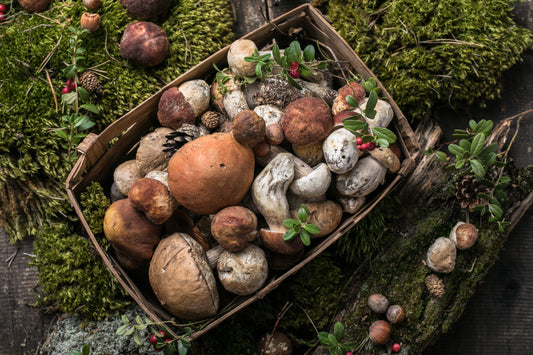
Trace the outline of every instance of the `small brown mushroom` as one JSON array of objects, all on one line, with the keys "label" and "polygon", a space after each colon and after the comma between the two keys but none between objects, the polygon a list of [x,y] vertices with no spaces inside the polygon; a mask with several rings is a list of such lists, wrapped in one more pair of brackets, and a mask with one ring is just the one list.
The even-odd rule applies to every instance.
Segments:
[{"label": "small brown mushroom", "polygon": [[268,265],[264,251],[256,245],[250,244],[245,248],[235,253],[227,251],[222,252],[218,259],[217,268],[219,279],[225,289],[232,293],[240,295],[249,295],[261,288],[265,282],[268,276]]},{"label": "small brown mushroom", "polygon": [[157,116],[159,121],[162,126],[171,128],[176,130],[187,124],[194,124],[196,117],[198,117],[208,109],[210,99],[209,86],[204,80],[189,80],[176,87],[169,88],[162,94],[158,104],[158,109]]},{"label": "small brown mushroom", "polygon": [[219,306],[219,300],[215,277],[212,272],[205,252],[199,243],[185,233],[175,233],[162,239],[154,252],[149,269],[149,278],[150,284],[159,302],[173,315],[181,319],[194,321],[203,319],[215,315]]},{"label": "small brown mushroom", "polygon": [[152,257],[153,251],[160,239],[161,230],[161,226],[153,223],[143,213],[136,210],[131,206],[128,199],[123,199],[112,203],[106,211],[103,222],[103,228],[106,238],[111,244],[116,255],[118,261],[125,269],[137,269],[141,267]]},{"label": "small brown mushroom", "polygon": [[89,10],[94,10],[101,6],[101,0],[83,0],[82,2],[85,7]]},{"label": "small brown mushroom", "polygon": [[50,1],[51,0],[18,0],[19,5],[27,11],[30,12],[40,12],[45,10],[49,7]]},{"label": "small brown mushroom", "polygon": [[233,119],[233,130],[232,132],[235,139],[242,144],[254,145],[262,141],[265,136],[266,128],[264,119],[255,112],[251,110],[241,110]]},{"label": "small brown mushroom", "polygon": [[129,60],[138,65],[146,67],[152,67],[162,63],[168,53],[169,43],[167,36],[164,30],[156,24],[149,22],[140,21],[129,24],[124,31],[120,44],[120,53],[124,58]]},{"label": "small brown mushroom", "polygon": [[296,100],[289,104],[285,109],[281,122],[286,139],[291,143],[299,145],[304,145],[323,140],[328,136],[332,128],[333,122],[330,108],[322,99],[311,97],[305,97]]},{"label": "small brown mushroom", "polygon": [[254,212],[245,207],[237,206],[230,206],[218,211],[213,218],[211,222],[211,233],[217,242],[225,249],[231,252],[238,252],[247,246],[249,242],[253,241],[257,235],[257,217]]},{"label": "small brown mushroom", "polygon": [[338,90],[338,94],[333,103],[332,108],[333,115],[336,115],[341,112],[347,110],[356,109],[353,107],[346,102],[346,96],[350,95],[359,103],[357,104],[362,104],[366,94],[365,90],[362,85],[356,82],[352,82],[345,85]]},{"label": "small brown mushroom", "polygon": [[138,19],[142,20],[157,16],[166,12],[171,4],[171,0],[121,0],[121,3],[127,11],[129,15]]},{"label": "small brown mushroom", "polygon": [[135,181],[130,190],[128,196],[130,203],[136,210],[144,212],[149,220],[156,224],[161,224],[167,221],[173,214],[177,206],[176,202],[169,190],[163,183],[157,180],[145,177]]},{"label": "small brown mushroom", "polygon": [[269,250],[275,253],[286,255],[293,255],[301,253],[305,248],[304,244],[299,236],[297,236],[292,239],[288,241],[283,240],[283,236],[285,232],[276,231],[264,229],[260,229],[260,238],[264,247]]},{"label": "small brown mushroom", "polygon": [[[343,214],[343,210],[341,206],[333,201],[327,200],[326,201],[316,202],[310,202],[306,203],[309,213],[307,217],[307,222],[317,225],[320,229],[319,233],[311,235],[311,238],[317,238],[325,236],[333,232],[341,222]],[[298,219],[298,210],[292,210],[291,213],[293,219]]]}]

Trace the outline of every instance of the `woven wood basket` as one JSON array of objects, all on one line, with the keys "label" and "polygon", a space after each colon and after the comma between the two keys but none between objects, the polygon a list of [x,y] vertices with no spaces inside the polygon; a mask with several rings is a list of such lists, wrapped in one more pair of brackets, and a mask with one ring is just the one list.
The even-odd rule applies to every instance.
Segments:
[{"label": "woven wood basket", "polygon": [[[137,302],[152,320],[156,322],[168,321],[173,318],[162,308],[146,285],[138,285],[128,273],[119,265],[111,251],[109,253],[102,249],[90,228],[80,206],[79,199],[81,193],[92,181],[99,181],[104,186],[110,186],[114,169],[134,151],[139,140],[157,124],[157,113],[159,98],[166,89],[177,86],[185,81],[202,78],[210,82],[214,75],[213,62],[220,68],[226,68],[228,46],[214,54],[170,83],[125,115],[109,126],[98,135],[91,134],[78,146],[79,158],[69,175],[66,182],[67,194],[89,237],[106,265],[133,299]],[[285,272],[271,272],[264,286],[252,295],[235,297],[230,304],[222,304],[218,313],[215,317],[205,320],[202,329],[193,333],[190,340],[198,338],[244,308],[276,289],[284,280],[293,275],[352,228],[374,208],[379,201],[385,197],[414,166],[419,150],[418,142],[407,120],[381,83],[319,12],[309,4],[305,4],[281,16],[244,37],[255,42],[259,48],[271,43],[273,39],[294,29],[303,29],[303,33],[331,50],[339,62],[348,63],[352,72],[358,73],[366,80],[372,77],[376,79],[381,89],[380,95],[385,97],[392,107],[395,115],[391,128],[396,132],[402,151],[402,163],[399,172],[394,175],[389,174],[386,184],[379,188],[356,214],[345,216],[341,224],[333,233],[313,243],[299,263]],[[170,333],[181,332],[179,327],[169,327]],[[112,140],[116,141],[110,146]]]}]

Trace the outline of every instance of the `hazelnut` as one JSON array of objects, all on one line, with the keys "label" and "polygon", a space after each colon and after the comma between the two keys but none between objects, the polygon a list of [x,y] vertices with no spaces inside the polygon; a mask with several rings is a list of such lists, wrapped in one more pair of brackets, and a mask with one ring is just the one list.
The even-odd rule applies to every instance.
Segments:
[{"label": "hazelnut", "polygon": [[138,19],[142,20],[157,16],[167,11],[171,3],[171,0],[121,0],[122,5],[127,11],[129,15]]},{"label": "hazelnut", "polygon": [[465,250],[473,246],[476,241],[478,237],[478,232],[475,226],[469,223],[462,222],[458,222],[453,228],[450,233],[449,237],[456,245],[457,249],[461,250]]},{"label": "hazelnut", "polygon": [[284,112],[281,122],[286,139],[291,143],[298,145],[305,145],[310,143],[324,140],[329,134],[333,125],[333,121],[330,109],[326,102],[319,98],[313,97],[304,97],[294,101],[287,106]]},{"label": "hazelnut", "polygon": [[168,52],[169,42],[165,31],[154,23],[140,21],[129,24],[126,28],[120,43],[120,54],[126,59],[130,60],[135,64],[147,67],[153,67],[163,62]]},{"label": "hazelnut", "polygon": [[382,314],[386,312],[389,306],[389,302],[387,298],[381,294],[372,294],[368,299],[368,305],[372,311],[378,314]]},{"label": "hazelnut", "polygon": [[262,141],[265,135],[266,128],[264,119],[255,112],[251,110],[241,110],[233,119],[233,136],[239,143],[244,144],[254,145]]},{"label": "hazelnut", "polygon": [[392,330],[391,325],[387,322],[382,320],[378,320],[373,323],[370,327],[369,332],[369,336],[373,343],[377,345],[383,345],[387,344],[390,339]]},{"label": "hazelnut", "polygon": [[398,305],[391,305],[388,309],[386,315],[386,316],[390,323],[395,324],[402,323],[405,318],[405,311],[402,306]]},{"label": "hazelnut", "polygon": [[89,33],[92,32],[97,31],[100,26],[101,20],[100,15],[96,13],[92,14],[88,12],[84,12],[86,13],[83,13],[80,20],[80,24],[82,28],[86,29]]},{"label": "hazelnut", "polygon": [[426,259],[426,263],[428,267],[432,270],[436,272],[443,273],[449,273],[453,270],[455,266],[456,252],[456,248],[455,244],[450,238],[440,237],[432,244],[428,250]]}]

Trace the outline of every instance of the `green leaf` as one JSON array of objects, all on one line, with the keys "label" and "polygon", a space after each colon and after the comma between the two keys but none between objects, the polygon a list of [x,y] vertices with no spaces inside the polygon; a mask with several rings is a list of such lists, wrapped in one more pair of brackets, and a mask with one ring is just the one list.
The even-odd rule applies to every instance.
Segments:
[{"label": "green leaf", "polygon": [[292,85],[298,89],[301,90],[302,88],[299,83],[295,81],[292,77],[288,76],[287,77],[287,81]]},{"label": "green leaf", "polygon": [[461,130],[455,129],[453,134],[452,135],[454,138],[459,139],[466,139],[470,137],[470,135],[467,131],[463,130]]},{"label": "green leaf", "polygon": [[465,153],[465,149],[461,147],[458,145],[454,144],[450,144],[448,147],[449,152],[457,156],[460,156]]},{"label": "green leaf", "polygon": [[178,350],[178,354],[181,355],[186,355],[188,353],[188,349],[184,344],[181,339],[180,339],[177,344]]},{"label": "green leaf", "polygon": [[300,232],[300,237],[302,241],[302,242],[305,246],[309,246],[311,243],[311,236],[307,230],[303,229]]},{"label": "green leaf", "polygon": [[434,152],[433,148],[430,147],[423,152],[424,155],[428,155],[428,156],[433,154],[437,152]]},{"label": "green leaf", "polygon": [[470,161],[470,165],[474,173],[477,177],[482,177],[484,176],[486,172],[485,169],[481,163],[477,159],[473,159],[471,160]]},{"label": "green leaf", "polygon": [[66,133],[64,129],[57,129],[59,130],[54,130],[54,133],[58,135],[60,137],[66,140],[70,139],[69,138],[68,134]]},{"label": "green leaf", "polygon": [[[300,44],[298,41],[293,41],[290,43],[290,47],[293,54],[299,58],[297,59],[303,59],[302,56]],[[297,62],[301,62],[301,60],[296,60]]]},{"label": "green leaf", "polygon": [[474,120],[470,120],[469,122],[469,126],[472,131],[475,131],[477,126],[477,124]]},{"label": "green leaf", "polygon": [[329,337],[330,333],[326,332],[319,332],[317,336],[319,341],[325,346],[332,346],[334,345],[330,342]]},{"label": "green leaf", "polygon": [[494,194],[494,195],[499,201],[503,201],[507,199],[507,195],[501,190],[499,189],[495,189]]},{"label": "green leaf", "polygon": [[285,219],[282,223],[285,227],[289,228],[293,228],[301,223],[300,222],[300,221],[293,219]]},{"label": "green leaf", "polygon": [[359,106],[359,104],[352,95],[347,95],[345,98],[346,103],[355,108]]},{"label": "green leaf", "polygon": [[168,344],[164,349],[163,353],[165,354],[163,355],[172,355],[176,354],[176,349],[174,345],[172,344]]},{"label": "green leaf", "polygon": [[95,122],[88,120],[79,126],[79,130],[82,131],[92,128],[95,124]]},{"label": "green leaf", "polygon": [[371,91],[368,98],[367,103],[366,101],[365,111],[374,110],[377,104],[378,98],[378,96],[376,92],[375,91]]},{"label": "green leaf", "polygon": [[335,336],[333,335],[335,334],[328,334],[328,338],[331,344],[335,346],[339,343],[338,342]]},{"label": "green leaf", "polygon": [[124,335],[127,330],[128,330],[129,326],[129,324],[125,324],[121,326],[117,329],[116,334],[119,335]]},{"label": "green leaf", "polygon": [[464,160],[460,159],[462,160],[457,160],[455,164],[455,168],[458,170],[464,167],[466,163],[466,160]]},{"label": "green leaf", "polygon": [[439,161],[444,162],[448,161],[447,160],[447,156],[444,152],[440,151],[436,151],[438,152],[435,152],[435,155]]},{"label": "green leaf", "polygon": [[358,347],[359,343],[354,341],[355,342],[351,342],[343,343],[342,345],[343,349],[348,350],[352,350]]},{"label": "green leaf", "polygon": [[320,227],[314,224],[308,223],[303,226],[303,229],[311,234],[316,234],[320,233]]},{"label": "green leaf", "polygon": [[318,64],[317,67],[318,70],[324,70],[326,69],[328,65],[327,62],[322,62]]},{"label": "green leaf", "polygon": [[82,348],[82,354],[85,355],[89,355],[90,353],[90,346],[88,344],[84,344]]},{"label": "green leaf", "polygon": [[491,155],[495,155],[495,154],[499,148],[498,145],[498,143],[493,143],[489,145],[488,145],[479,152],[478,157],[483,160],[485,160]]},{"label": "green leaf", "polygon": [[341,350],[343,349],[335,348],[331,350],[331,354],[334,355],[344,355],[344,352]]},{"label": "green leaf", "polygon": [[276,43],[272,48],[272,54],[274,59],[277,64],[281,65],[281,57],[279,47]]},{"label": "green leaf", "polygon": [[307,214],[305,210],[305,209],[300,207],[298,210],[298,217],[300,221],[300,222],[305,223],[307,220]]},{"label": "green leaf", "polygon": [[144,343],[142,341],[140,335],[138,331],[135,331],[134,334],[133,338],[136,344],[140,346]]},{"label": "green leaf", "polygon": [[300,74],[301,76],[306,77],[310,75],[311,73],[311,69],[307,66],[303,64],[299,66]]},{"label": "green leaf", "polygon": [[314,60],[315,56],[315,49],[313,45],[307,45],[304,50],[303,54],[304,56],[304,60],[308,62]]},{"label": "green leaf", "polygon": [[127,315],[123,314],[122,316],[121,314],[121,321],[125,324],[129,324],[129,317],[128,319]]},{"label": "green leaf", "polygon": [[386,139],[380,138],[379,137],[376,141],[378,146],[385,148],[389,147],[389,143]]},{"label": "green leaf", "polygon": [[77,97],[75,92],[69,92],[71,93],[63,94],[62,95],[63,103],[64,101],[67,105],[71,105],[75,103]]},{"label": "green leaf", "polygon": [[64,76],[68,79],[73,79],[76,73],[76,68],[73,64],[69,64],[64,70],[63,68],[63,72]]},{"label": "green leaf", "polygon": [[464,149],[467,151],[470,151],[472,146],[471,142],[465,139],[461,139],[459,142],[459,145]]},{"label": "green leaf", "polygon": [[390,130],[384,127],[374,127],[372,130],[377,139],[383,139],[387,140],[389,144],[395,142],[397,138],[397,136]]},{"label": "green leaf", "polygon": [[124,334],[125,336],[129,336],[133,334],[135,330],[134,327],[130,327]]},{"label": "green leaf", "polygon": [[79,107],[85,109],[90,112],[97,114],[101,113],[100,112],[97,106],[93,104],[83,104]]},{"label": "green leaf", "polygon": [[289,241],[293,239],[298,233],[295,230],[291,229],[284,233],[284,234],[282,238],[285,241]]},{"label": "green leaf", "polygon": [[489,120],[482,120],[478,122],[475,132],[478,133],[482,133],[486,135],[484,136],[490,136],[493,126],[493,122]]},{"label": "green leaf", "polygon": [[362,121],[357,119],[347,118],[342,121],[345,129],[346,129],[353,132],[361,131],[365,131],[367,129],[368,125],[366,121]]},{"label": "green leaf", "polygon": [[257,63],[255,67],[255,73],[258,78],[262,78],[262,72],[261,68],[262,68],[260,63]]},{"label": "green leaf", "polygon": [[490,205],[489,203],[489,208],[490,212],[494,215],[495,218],[499,219],[503,215],[503,211],[501,207],[496,204],[491,203]]},{"label": "green leaf", "polygon": [[479,212],[483,211],[484,210],[486,206],[482,205],[479,205],[472,207],[472,211]]},{"label": "green leaf", "polygon": [[145,330],[147,327],[147,325],[143,324],[137,324],[133,326],[136,330]]},{"label": "green leaf", "polygon": [[476,155],[482,151],[485,141],[485,137],[484,133],[479,133],[473,138],[470,150],[471,155]]},{"label": "green leaf", "polygon": [[335,338],[339,341],[341,340],[344,334],[344,327],[342,323],[340,322],[336,322],[334,326],[334,334]]}]

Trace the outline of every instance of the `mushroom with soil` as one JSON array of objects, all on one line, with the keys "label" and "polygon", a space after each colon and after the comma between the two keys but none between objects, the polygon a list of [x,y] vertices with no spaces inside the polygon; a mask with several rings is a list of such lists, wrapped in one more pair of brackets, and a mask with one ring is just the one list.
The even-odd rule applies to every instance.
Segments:
[{"label": "mushroom with soil", "polygon": [[239,143],[252,146],[257,144],[264,139],[266,131],[265,120],[254,111],[250,110],[241,110],[233,119],[233,127],[232,132],[234,137]]},{"label": "mushroom with soil", "polygon": [[129,60],[135,64],[146,67],[152,67],[162,63],[168,53],[169,43],[167,36],[164,30],[154,23],[142,21],[138,21],[128,25],[124,31],[120,44],[120,53],[124,58]]},{"label": "mushroom with soil", "polygon": [[352,170],[356,165],[359,159],[360,151],[358,150],[355,142],[356,136],[348,130],[344,128],[340,128],[333,131],[324,141],[322,145],[322,149],[325,161],[331,171],[337,174],[344,174]]},{"label": "mushroom with soil", "polygon": [[268,265],[265,253],[261,248],[254,244],[251,244],[237,252],[223,251],[219,257],[217,265],[218,276],[221,283],[226,290],[232,293],[240,295],[249,295],[261,288],[265,282],[268,276]]},{"label": "mushroom with soil", "polygon": [[334,100],[332,107],[332,111],[334,116],[341,112],[347,110],[352,110],[356,108],[353,107],[346,102],[346,97],[349,95],[353,97],[357,102],[360,106],[364,101],[366,94],[366,92],[362,85],[356,82],[350,82],[342,87],[338,90],[338,94]]},{"label": "mushroom with soil", "polygon": [[329,134],[333,126],[333,122],[330,108],[323,99],[312,97],[305,97],[296,100],[289,104],[285,109],[281,122],[286,139],[293,144],[304,145],[319,141],[323,141]]}]

